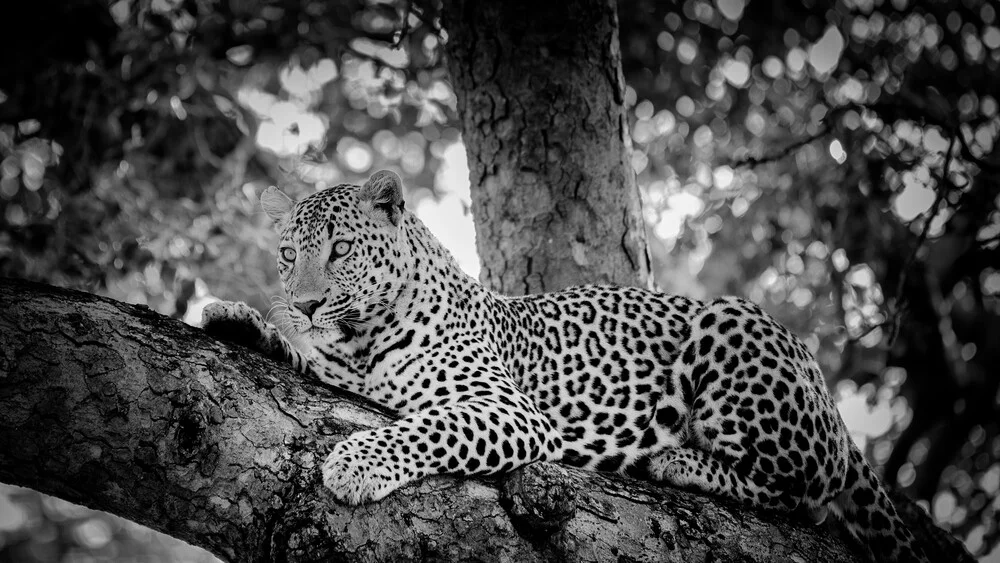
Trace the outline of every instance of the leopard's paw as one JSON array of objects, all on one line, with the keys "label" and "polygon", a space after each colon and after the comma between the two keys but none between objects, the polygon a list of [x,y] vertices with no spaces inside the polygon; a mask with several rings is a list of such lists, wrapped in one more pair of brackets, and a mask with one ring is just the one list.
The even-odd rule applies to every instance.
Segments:
[{"label": "leopard's paw", "polygon": [[373,449],[374,444],[368,445],[354,438],[349,438],[337,444],[322,466],[323,483],[340,502],[353,505],[380,500],[407,482],[399,468],[393,467],[387,456],[380,456]]},{"label": "leopard's paw", "polygon": [[695,476],[702,473],[697,452],[684,448],[668,448],[650,458],[648,466],[649,474],[653,481],[668,483],[682,488],[698,484]]},{"label": "leopard's paw", "polygon": [[207,305],[203,310],[202,321],[202,328],[209,334],[217,338],[236,343],[254,349],[260,348],[261,344],[266,341],[267,331],[267,324],[257,310],[242,302],[218,301]]}]

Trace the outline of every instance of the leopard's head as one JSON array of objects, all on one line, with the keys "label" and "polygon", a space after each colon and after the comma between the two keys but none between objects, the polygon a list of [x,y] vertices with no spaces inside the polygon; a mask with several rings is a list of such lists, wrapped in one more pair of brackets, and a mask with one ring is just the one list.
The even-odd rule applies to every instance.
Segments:
[{"label": "leopard's head", "polygon": [[404,239],[402,225],[406,212],[403,206],[401,179],[393,172],[384,170],[375,173],[362,185],[341,184],[321,191],[296,203],[275,187],[270,187],[261,194],[262,207],[275,223],[280,235],[278,246],[278,272],[287,295],[289,320],[297,331],[313,338],[341,338],[352,333],[379,309],[389,307],[408,278],[409,251]]}]

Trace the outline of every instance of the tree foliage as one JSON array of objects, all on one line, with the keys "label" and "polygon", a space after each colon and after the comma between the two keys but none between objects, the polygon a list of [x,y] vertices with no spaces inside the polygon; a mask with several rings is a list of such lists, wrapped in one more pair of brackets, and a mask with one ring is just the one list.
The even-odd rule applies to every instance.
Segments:
[{"label": "tree foliage", "polygon": [[[861,0],[770,2],[734,0],[621,0],[618,11],[633,164],[643,194],[656,280],[664,289],[702,296],[736,292],[753,298],[802,335],[818,355],[847,412],[856,415],[871,458],[979,555],[995,552],[1000,541],[1000,415],[998,411],[1000,308],[1000,14],[990,0]],[[273,235],[255,200],[265,185],[279,183],[300,194],[383,167],[396,168],[409,186],[408,203],[459,244],[469,237],[449,235],[447,226],[470,225],[455,97],[442,62],[448,39],[436,2],[127,0],[113,2],[40,0],[14,6],[4,17],[17,28],[0,36],[0,52],[23,54],[0,62],[0,273],[97,291],[179,317],[196,318],[198,305],[210,296],[243,297],[266,312],[279,291],[272,260]]]}]

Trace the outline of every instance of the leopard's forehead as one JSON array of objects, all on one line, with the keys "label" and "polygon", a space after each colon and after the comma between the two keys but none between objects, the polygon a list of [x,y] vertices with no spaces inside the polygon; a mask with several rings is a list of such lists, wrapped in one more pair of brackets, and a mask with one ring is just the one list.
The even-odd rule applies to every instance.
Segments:
[{"label": "leopard's forehead", "polygon": [[341,215],[345,215],[344,219],[349,219],[355,216],[360,217],[360,212],[357,207],[357,196],[358,186],[350,184],[340,184],[335,186],[322,190],[307,197],[296,204],[293,211],[292,222],[299,225],[324,224],[332,218],[337,218]]},{"label": "leopard's forehead", "polygon": [[311,243],[320,244],[331,236],[335,230],[341,229],[356,230],[365,223],[365,216],[358,207],[357,192],[360,186],[349,184],[340,184],[310,195],[296,204],[293,209],[291,218],[286,227],[285,236],[290,236],[307,248]]}]

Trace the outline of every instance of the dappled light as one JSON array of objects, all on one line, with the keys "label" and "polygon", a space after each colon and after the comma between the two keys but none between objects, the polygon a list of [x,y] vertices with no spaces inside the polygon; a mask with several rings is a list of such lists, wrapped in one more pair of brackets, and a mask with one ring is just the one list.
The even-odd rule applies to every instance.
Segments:
[{"label": "dappled light", "polygon": [[104,561],[146,561],[150,563],[177,561],[188,563],[216,563],[218,560],[206,552],[123,519],[97,512],[51,497],[44,497],[31,490],[3,485],[0,489],[0,560],[22,563],[30,563]]}]

